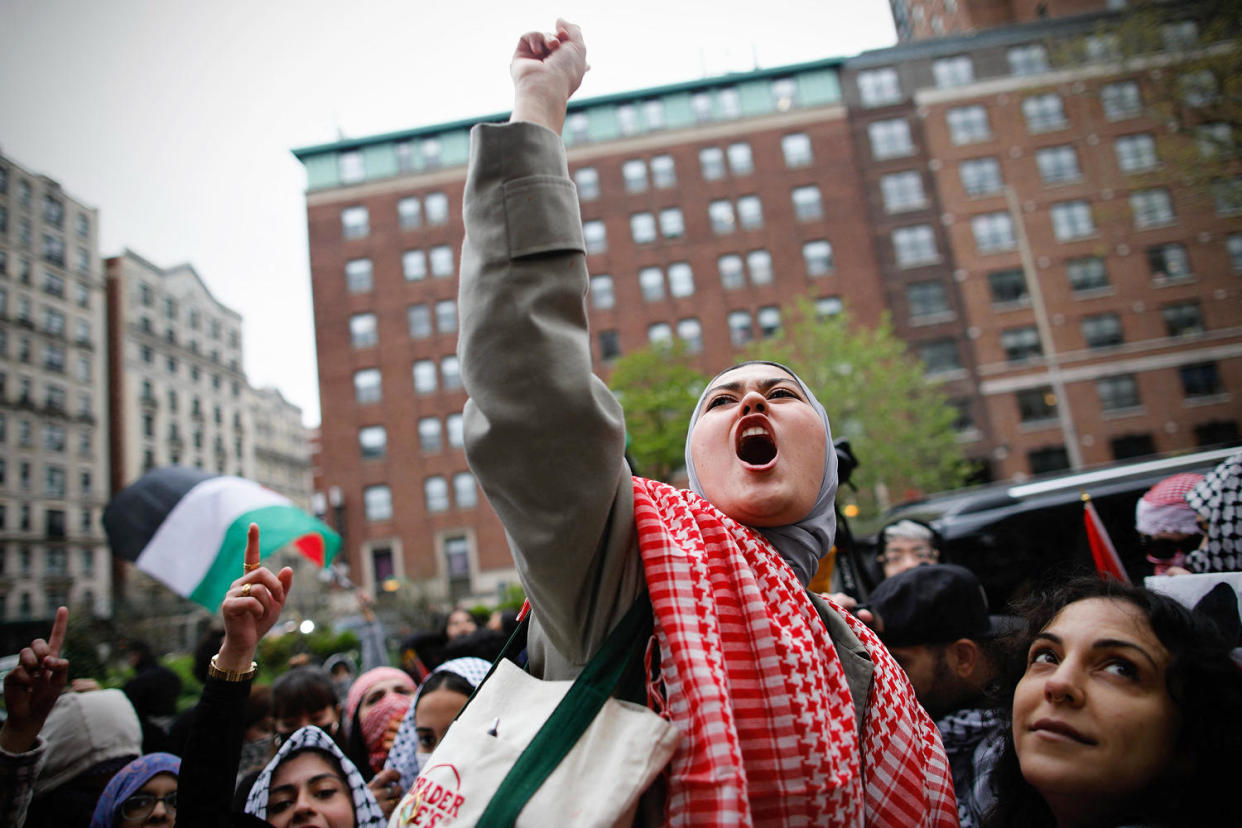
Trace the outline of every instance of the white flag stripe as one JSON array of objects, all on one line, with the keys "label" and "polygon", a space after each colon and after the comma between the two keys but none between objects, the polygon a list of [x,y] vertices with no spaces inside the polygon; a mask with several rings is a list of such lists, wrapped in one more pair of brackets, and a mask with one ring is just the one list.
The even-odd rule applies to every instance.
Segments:
[{"label": "white flag stripe", "polygon": [[[194,486],[172,509],[135,562],[139,569],[158,578],[180,594],[187,595],[196,588],[216,558],[228,527],[240,516],[256,509],[276,505],[292,505],[287,498],[254,482],[234,476],[221,476],[208,479]],[[240,578],[243,549],[238,548],[238,573]]]}]

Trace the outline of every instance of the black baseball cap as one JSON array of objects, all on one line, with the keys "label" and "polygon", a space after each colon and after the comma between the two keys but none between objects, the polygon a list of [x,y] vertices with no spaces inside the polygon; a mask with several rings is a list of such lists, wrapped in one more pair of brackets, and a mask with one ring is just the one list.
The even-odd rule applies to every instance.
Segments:
[{"label": "black baseball cap", "polygon": [[884,629],[880,636],[887,646],[910,646],[939,644],[963,638],[982,640],[1005,634],[1022,626],[1021,619],[1011,616],[989,615],[986,595],[977,577],[965,567],[952,564],[926,564],[914,567],[882,581],[871,594],[871,607],[879,615]]}]

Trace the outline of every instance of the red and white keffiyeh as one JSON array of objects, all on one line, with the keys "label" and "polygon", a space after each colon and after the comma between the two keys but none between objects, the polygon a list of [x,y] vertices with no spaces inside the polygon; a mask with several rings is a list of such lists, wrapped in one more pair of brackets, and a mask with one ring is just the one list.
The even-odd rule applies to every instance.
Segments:
[{"label": "red and white keffiyeh", "polygon": [[694,493],[634,477],[635,524],[661,652],[661,672],[667,704],[663,714],[683,732],[682,742],[669,765],[666,825],[948,826],[958,824],[951,775],[936,729],[918,705],[905,675],[868,628],[842,613],[870,654],[876,668],[859,748],[853,703],[839,657],[815,608],[788,565],[762,536],[730,519]]}]

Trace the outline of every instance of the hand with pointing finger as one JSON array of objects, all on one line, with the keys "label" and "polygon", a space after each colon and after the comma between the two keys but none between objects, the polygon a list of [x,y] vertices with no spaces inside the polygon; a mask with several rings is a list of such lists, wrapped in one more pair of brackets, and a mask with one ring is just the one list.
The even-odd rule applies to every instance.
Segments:
[{"label": "hand with pointing finger", "polygon": [[68,611],[64,606],[57,610],[49,640],[36,639],[20,652],[18,665],[4,678],[4,696],[8,717],[0,729],[0,748],[9,753],[23,753],[31,749],[55,702],[65,687],[68,673],[68,661],[60,657],[67,627]]},{"label": "hand with pointing finger", "polygon": [[253,523],[249,526],[243,562],[243,575],[231,585],[220,608],[225,628],[225,636],[216,659],[219,668],[228,671],[244,671],[249,669],[260,639],[268,632],[278,619],[292,585],[293,572],[288,566],[276,574],[260,564],[259,527]]}]

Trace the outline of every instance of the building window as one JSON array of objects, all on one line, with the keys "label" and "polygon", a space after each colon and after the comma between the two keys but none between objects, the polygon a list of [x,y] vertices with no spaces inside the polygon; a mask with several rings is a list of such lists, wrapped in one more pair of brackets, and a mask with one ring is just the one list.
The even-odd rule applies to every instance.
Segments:
[{"label": "building window", "polygon": [[598,340],[600,359],[603,361],[609,361],[618,358],[621,354],[619,331],[613,330],[605,330],[599,332],[597,336]]},{"label": "building window", "polygon": [[648,342],[653,345],[668,344],[672,342],[673,334],[671,326],[666,323],[654,323],[648,327]]},{"label": "building window", "polygon": [[452,248],[447,245],[437,245],[429,250],[430,273],[437,278],[446,278],[454,275],[454,261]]},{"label": "building window", "polygon": [[901,91],[897,72],[893,67],[859,72],[857,80],[861,104],[866,107],[874,107],[898,103],[901,99]]},{"label": "building window", "polygon": [[688,350],[692,353],[701,352],[703,345],[701,324],[697,318],[688,318],[677,321],[677,337],[685,342]]},{"label": "building window", "polygon": [[647,174],[647,167],[644,161],[637,159],[632,159],[622,163],[622,174],[626,191],[630,193],[644,192],[648,187]]},{"label": "building window", "polygon": [[1012,220],[1006,211],[974,216],[971,221],[972,231],[978,252],[982,254],[1008,250],[1012,249],[1016,245]]},{"label": "building window", "polygon": [[774,106],[779,111],[786,111],[798,105],[798,92],[795,78],[786,76],[772,79],[770,89]]},{"label": "building window", "polygon": [[833,253],[831,245],[827,240],[814,240],[805,243],[802,248],[802,253],[808,277],[816,277],[832,273],[834,268]]},{"label": "building window", "polygon": [[415,392],[421,394],[433,393],[437,387],[437,375],[434,361],[425,359],[414,361],[412,369],[413,382]]},{"label": "building window", "polygon": [[469,558],[469,544],[467,538],[463,536],[453,536],[444,538],[445,572],[448,580],[450,597],[455,601],[468,594],[471,590],[471,572]]},{"label": "building window", "polygon": [[422,222],[422,214],[421,203],[417,197],[407,197],[397,200],[397,210],[400,228],[404,230],[419,228]]},{"label": "building window", "polygon": [[711,201],[708,206],[709,223],[713,232],[718,235],[733,233],[736,225],[733,204],[726,199]]},{"label": "building window", "polygon": [[1006,360],[1011,363],[1024,361],[1042,356],[1042,349],[1039,335],[1037,330],[1033,325],[1024,327],[1008,329],[1001,332],[1000,341]]},{"label": "building window", "polygon": [[705,147],[699,151],[699,157],[702,177],[706,180],[721,180],[725,175],[724,152],[718,147]]},{"label": "building window", "polygon": [[1124,172],[1130,174],[1151,170],[1157,166],[1158,162],[1154,138],[1149,134],[1138,134],[1118,137],[1113,144],[1119,168]]},{"label": "building window", "polygon": [[751,146],[745,142],[737,142],[729,145],[727,149],[727,157],[730,170],[734,176],[745,176],[753,172],[754,168]]},{"label": "building window", "polygon": [[1142,110],[1142,101],[1140,89],[1138,83],[1134,81],[1125,81],[1103,85],[1100,90],[1100,99],[1106,118],[1111,121],[1122,120],[1138,116]]},{"label": "building window", "polygon": [[981,105],[972,105],[949,109],[945,115],[951,142],[956,145],[975,143],[989,140],[991,136],[990,125],[986,108]]},{"label": "building window", "polygon": [[1037,150],[1035,154],[1037,167],[1042,181],[1045,185],[1051,185],[1080,180],[1081,172],[1076,151],[1072,146],[1065,145]]},{"label": "building window", "polygon": [[1199,424],[1194,427],[1195,443],[1196,447],[1223,446],[1237,443],[1240,436],[1238,422],[1229,420],[1214,420]]},{"label": "building window", "polygon": [[1137,408],[1141,406],[1137,383],[1133,375],[1128,374],[1102,378],[1095,383],[1102,410],[1107,411],[1113,411]]},{"label": "building window", "polygon": [[920,359],[924,366],[926,374],[933,375],[961,370],[962,366],[956,341],[952,339],[941,339],[920,344],[918,351]]},{"label": "building window", "polygon": [[449,215],[448,200],[446,194],[440,192],[428,193],[424,200],[424,206],[426,221],[429,226],[443,225],[448,222]]},{"label": "building window", "polygon": [[374,485],[363,488],[365,518],[370,521],[381,521],[391,519],[393,515],[391,493],[388,485]]},{"label": "building window", "polygon": [[741,196],[737,201],[737,214],[741,229],[746,230],[757,229],[763,227],[763,212],[760,198],[756,195]]},{"label": "building window", "polygon": [[776,336],[781,331],[781,316],[779,307],[775,306],[765,306],[758,309],[756,315],[756,321],[758,326],[760,337],[769,338]]},{"label": "building window", "polygon": [[468,472],[460,472],[453,475],[453,481],[454,499],[458,509],[473,508],[477,506],[478,497],[476,484],[473,475]]},{"label": "building window", "polygon": [[1049,68],[1047,54],[1045,47],[1039,44],[1027,44],[1011,48],[1007,51],[1007,58],[1011,74],[1018,76],[1026,76],[1047,72]]},{"label": "building window", "polygon": [[369,234],[369,212],[365,206],[352,206],[343,209],[341,213],[342,233],[344,239],[353,239],[365,237]]},{"label": "building window", "polygon": [[1107,348],[1119,345],[1124,341],[1120,317],[1112,312],[1084,317],[1081,323],[1082,332],[1085,345],[1091,349]]},{"label": "building window", "polygon": [[1067,123],[1061,97],[1053,92],[1028,97],[1023,100],[1021,107],[1029,133],[1035,133],[1044,132],[1065,127]]},{"label": "building window", "polygon": [[565,137],[569,143],[580,143],[590,140],[590,119],[586,112],[578,111],[567,114],[565,125]]},{"label": "building window", "polygon": [[639,131],[638,115],[635,106],[631,104],[621,104],[616,107],[615,112],[618,127],[622,135],[633,135]]},{"label": "building window", "polygon": [[384,457],[387,443],[385,426],[369,426],[359,429],[359,446],[362,459],[375,459]]},{"label": "building window", "polygon": [[447,390],[461,388],[460,370],[458,358],[454,355],[450,355],[441,358],[440,363],[440,370],[443,387]]},{"label": "building window", "polygon": [[1070,464],[1067,451],[1064,446],[1049,446],[1028,452],[1028,461],[1031,473],[1037,475],[1070,469]]},{"label": "building window", "polygon": [[424,279],[427,274],[427,262],[425,253],[420,250],[407,250],[402,255],[403,277],[408,281],[418,281]]},{"label": "building window", "polygon": [[822,200],[819,188],[813,184],[796,188],[792,192],[792,199],[795,217],[799,221],[805,222],[823,218],[823,211]]},{"label": "building window", "polygon": [[606,230],[603,221],[599,220],[585,221],[582,226],[587,254],[601,253],[607,250]]},{"label": "building window", "polygon": [[615,308],[615,295],[612,277],[608,275],[600,275],[591,277],[590,284],[590,293],[593,307],[598,310],[605,310]]},{"label": "building window", "polygon": [[885,209],[890,213],[920,208],[926,205],[922,175],[916,171],[906,171],[882,176],[880,180],[880,187]]},{"label": "building window", "polygon": [[442,449],[441,432],[441,424],[439,419],[435,417],[425,417],[418,420],[417,428],[420,450],[425,453],[433,453],[438,452]]},{"label": "building window", "polygon": [[914,148],[908,122],[903,119],[893,119],[873,122],[867,126],[873,159],[880,160],[909,155],[914,152]]},{"label": "building window", "polygon": [[1220,96],[1220,84],[1211,70],[1205,68],[1200,70],[1187,72],[1179,77],[1180,95],[1182,102],[1186,105],[1192,107],[1204,107],[1217,101]]},{"label": "building window", "polygon": [[742,113],[741,111],[740,92],[736,87],[731,86],[718,89],[717,98],[721,117],[727,119],[734,119],[740,117]]},{"label": "building window", "polygon": [[684,237],[685,233],[684,217],[680,208],[673,207],[661,210],[659,216],[660,233],[666,238],[673,239]]},{"label": "building window", "polygon": [[1009,269],[988,273],[988,280],[991,297],[994,305],[1010,305],[1028,302],[1029,296],[1024,274],[1021,269]]},{"label": "building window", "polygon": [[735,347],[740,347],[753,339],[753,327],[750,313],[746,311],[732,311],[727,316],[727,324],[730,334],[731,344]]},{"label": "building window", "polygon": [[674,297],[681,298],[694,294],[694,284],[691,266],[686,262],[677,262],[669,265],[668,272],[669,292]]},{"label": "building window", "polygon": [[361,404],[378,402],[382,399],[381,386],[381,378],[379,369],[365,369],[354,373],[355,401]]},{"label": "building window", "polygon": [[763,285],[772,283],[774,275],[771,255],[766,249],[759,249],[748,253],[746,259],[751,281],[755,285]]},{"label": "building window", "polygon": [[370,259],[355,259],[347,262],[345,268],[347,290],[351,293],[358,293],[369,292],[372,288],[372,264]]},{"label": "building window", "polygon": [[962,161],[959,165],[959,175],[965,192],[968,196],[975,197],[1000,192],[1003,185],[1000,167],[997,159],[989,157]]},{"label": "building window", "polygon": [[1204,333],[1206,329],[1201,306],[1197,299],[1165,305],[1161,310],[1168,336],[1173,337],[1186,336]]},{"label": "building window", "polygon": [[652,158],[650,162],[651,179],[654,187],[661,189],[673,188],[677,184],[674,159],[668,155],[660,155]]},{"label": "building window", "polygon": [[600,194],[600,184],[598,172],[594,167],[583,167],[573,172],[573,177],[580,201],[589,201],[597,199]]},{"label": "building window", "polygon": [[407,307],[407,321],[409,336],[414,339],[420,339],[428,337],[432,334],[431,313],[429,307],[425,304],[417,304]]},{"label": "building window", "polygon": [[364,313],[362,314],[355,314],[350,317],[349,325],[351,344],[354,348],[370,347],[375,346],[378,341],[377,321],[374,313]]},{"label": "building window", "polygon": [[640,293],[644,301],[651,302],[662,300],[664,296],[664,280],[662,270],[657,267],[648,267],[640,269],[639,274]]},{"label": "building window", "polygon": [[916,282],[907,285],[905,291],[909,315],[913,319],[941,316],[950,312],[949,304],[943,284],[937,281]]},{"label": "building window", "polygon": [[1129,198],[1131,208],[1134,215],[1135,229],[1142,229],[1167,225],[1174,221],[1174,215],[1171,201],[1168,190],[1160,187],[1132,192]]},{"label": "building window", "polygon": [[1230,263],[1231,269],[1236,273],[1242,273],[1242,233],[1233,233],[1228,236],[1226,240],[1226,248]]},{"label": "building window", "polygon": [[1242,176],[1236,176],[1232,178],[1217,180],[1212,183],[1212,192],[1216,211],[1218,216],[1232,216],[1242,212]]},{"label": "building window", "polygon": [[843,302],[840,297],[834,296],[820,297],[815,300],[815,306],[817,318],[821,320],[831,316],[837,315],[843,311]]},{"label": "building window", "polygon": [[795,168],[810,165],[813,160],[813,155],[810,137],[804,133],[794,133],[783,136],[781,140],[781,146],[785,165],[790,168]]},{"label": "building window", "polygon": [[743,287],[745,283],[744,271],[741,257],[735,254],[728,254],[718,258],[718,270],[722,286],[726,290],[733,290]]},{"label": "building window", "polygon": [[898,228],[892,232],[892,240],[897,264],[901,267],[913,267],[939,261],[939,256],[932,227],[928,225],[919,225],[914,227]]},{"label": "building window", "polygon": [[1050,209],[1050,213],[1054,235],[1058,241],[1064,242],[1089,236],[1095,233],[1095,227],[1092,216],[1090,206],[1087,201],[1073,201],[1053,204]]},{"label": "building window", "polygon": [[1156,451],[1153,439],[1150,434],[1131,434],[1117,437],[1110,440],[1110,446],[1114,460],[1123,460],[1154,455]]},{"label": "building window", "polygon": [[463,419],[461,414],[450,414],[445,419],[445,423],[449,446],[452,448],[462,448],[464,444]]},{"label": "building window", "polygon": [[933,77],[938,88],[948,88],[970,84],[974,81],[973,70],[973,63],[970,57],[965,54],[951,57],[934,60],[932,64]]},{"label": "building window", "polygon": [[1154,281],[1161,282],[1189,278],[1192,273],[1186,247],[1178,242],[1150,247],[1147,252],[1148,262]]},{"label": "building window", "polygon": [[1071,288],[1074,292],[1082,292],[1102,289],[1110,286],[1106,266],[1104,260],[1098,257],[1085,257],[1066,261],[1066,272]]},{"label": "building window", "polygon": [[1202,362],[1179,367],[1178,371],[1185,398],[1193,398],[1215,396],[1221,394],[1223,390],[1216,362]]},{"label": "building window", "polygon": [[362,154],[357,151],[348,151],[338,154],[338,167],[340,179],[343,184],[357,183],[365,178],[365,168]]},{"label": "building window", "polygon": [[1057,418],[1057,399],[1050,385],[1024,390],[1016,393],[1016,398],[1020,421],[1024,423],[1038,422],[1051,420]]},{"label": "building window", "polygon": [[1193,48],[1198,42],[1199,34],[1197,22],[1191,20],[1184,20],[1160,25],[1160,32],[1165,51],[1174,52]]},{"label": "building window", "polygon": [[657,98],[652,98],[642,102],[642,110],[646,128],[648,131],[652,131],[665,128],[666,124],[663,101]]},{"label": "building window", "polygon": [[457,329],[457,321],[456,300],[437,300],[435,307],[436,324],[439,333],[444,334],[455,333]]},{"label": "building window", "polygon": [[652,243],[657,238],[655,217],[648,211],[631,215],[630,220],[633,241],[637,244]]},{"label": "building window", "polygon": [[1216,122],[1199,126],[1195,129],[1197,149],[1201,157],[1208,160],[1233,157],[1237,150],[1237,145],[1234,139],[1233,129],[1230,124],[1222,122]]}]

